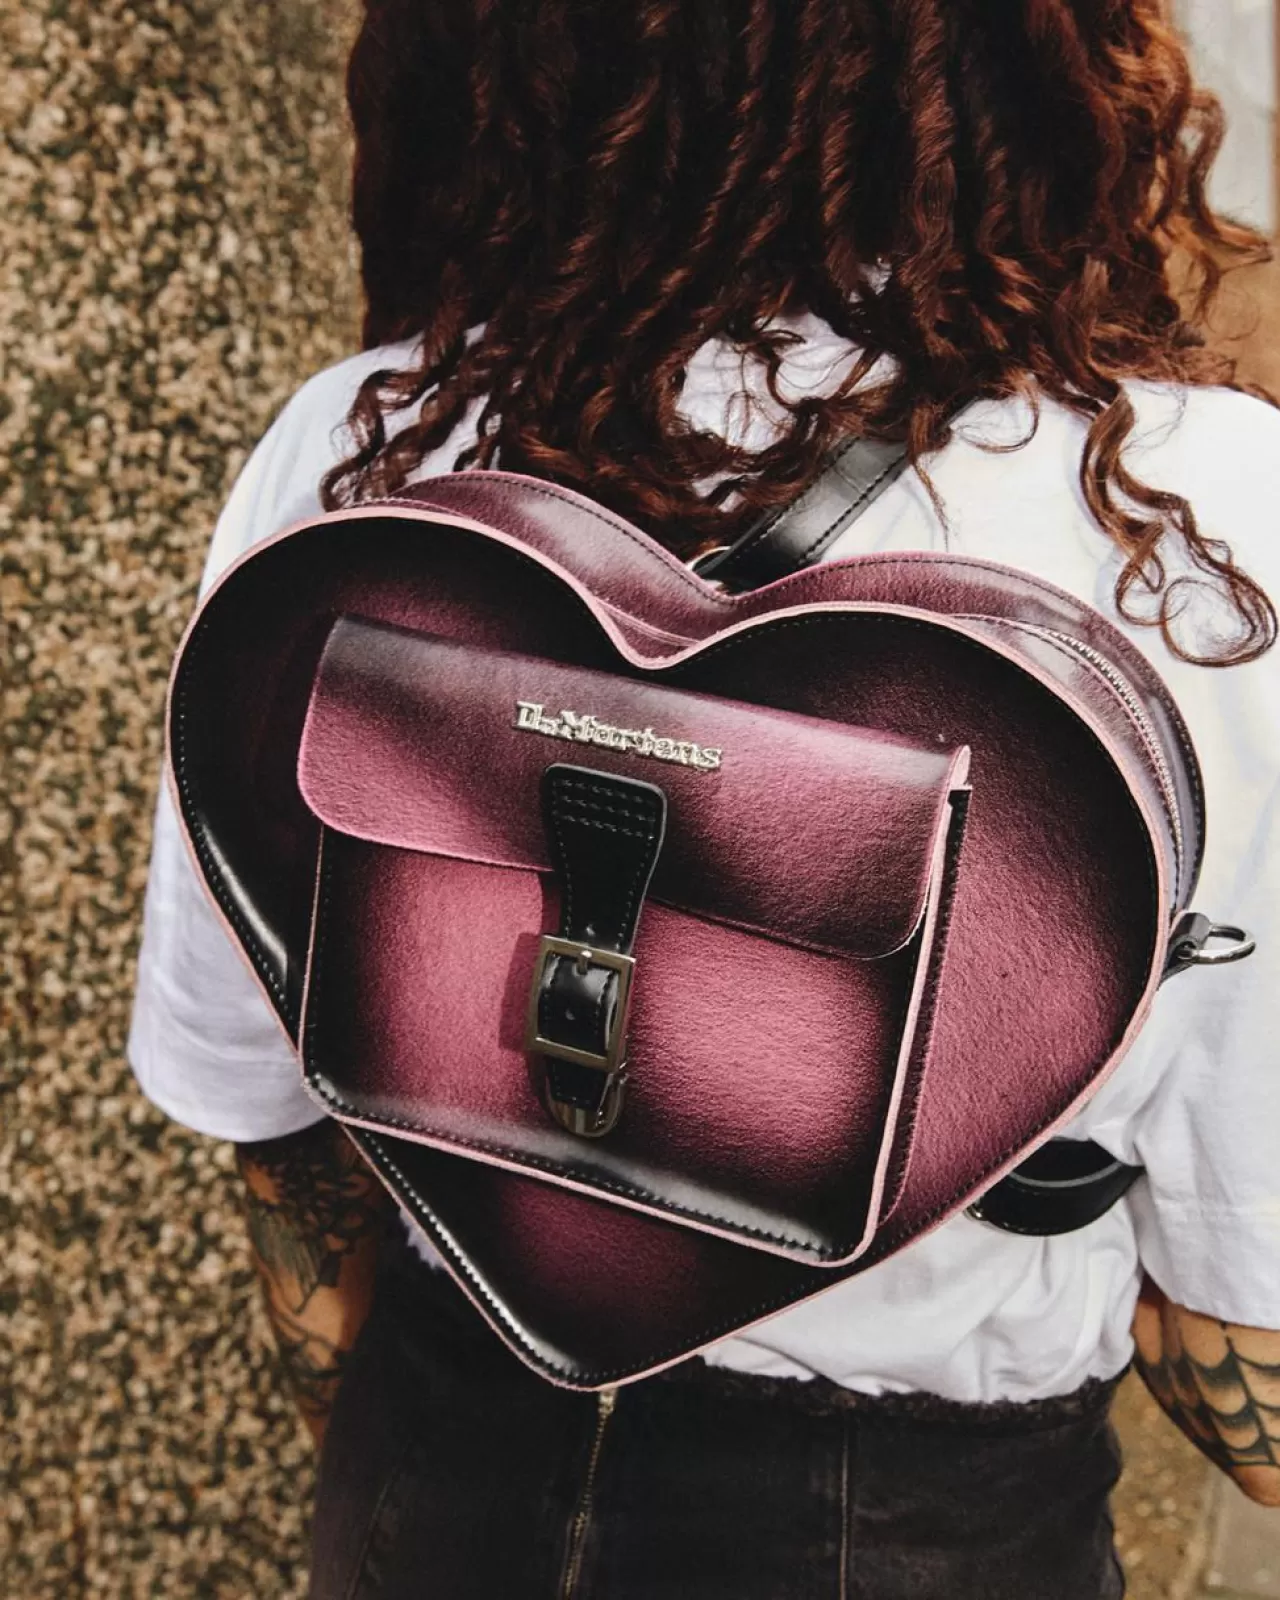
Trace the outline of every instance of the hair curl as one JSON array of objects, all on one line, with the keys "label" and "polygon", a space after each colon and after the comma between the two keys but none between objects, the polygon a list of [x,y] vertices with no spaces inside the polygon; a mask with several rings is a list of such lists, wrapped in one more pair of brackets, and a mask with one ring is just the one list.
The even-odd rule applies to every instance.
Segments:
[{"label": "hair curl", "polygon": [[[947,441],[956,407],[978,398],[1049,396],[1090,420],[1081,481],[1092,514],[1126,557],[1115,599],[1130,620],[1156,625],[1183,659],[1222,665],[1258,657],[1276,640],[1277,616],[1267,596],[1200,527],[1188,501],[1138,482],[1123,459],[1136,419],[1123,379],[1233,385],[1234,364],[1208,350],[1199,331],[1226,269],[1266,253],[1260,238],[1213,215],[1204,187],[1223,134],[1219,104],[1194,86],[1185,49],[1154,0],[454,0],[367,0],[347,79],[355,132],[354,221],[363,252],[366,345],[420,338],[414,364],[367,378],[348,417],[355,450],[324,482],[329,507],[397,490],[482,396],[478,443],[454,463],[526,471],[592,494],[684,556],[730,540],[762,511],[792,498],[844,434],[905,439],[917,464]],[[783,436],[757,453],[690,426],[676,410],[685,363],[715,335],[763,362],[771,395],[791,416]],[[806,308],[862,352],[836,391],[787,405],[776,387],[784,350],[796,336],[775,319]],[[1172,637],[1187,583],[1207,581],[1230,594],[1239,636],[1211,656],[1193,655]],[[1173,532],[1200,576],[1169,578],[1161,549]],[[413,407],[412,420],[391,436],[386,419]]]}]

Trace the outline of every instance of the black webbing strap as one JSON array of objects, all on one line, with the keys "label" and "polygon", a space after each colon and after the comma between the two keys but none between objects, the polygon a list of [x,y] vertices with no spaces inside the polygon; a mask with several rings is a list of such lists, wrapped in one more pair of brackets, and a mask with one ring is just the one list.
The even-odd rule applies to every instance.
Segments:
[{"label": "black webbing strap", "polygon": [[[756,588],[820,562],[834,543],[910,466],[905,445],[855,439],[832,455],[819,478],[790,505],[765,515],[730,547],[694,563],[701,577],[735,591]],[[1124,1196],[1141,1174],[1141,1169],[1121,1163],[1093,1141],[1052,1139],[971,1206],[968,1214],[1004,1231],[1031,1236],[1049,1237],[1075,1231],[1096,1221]]]}]

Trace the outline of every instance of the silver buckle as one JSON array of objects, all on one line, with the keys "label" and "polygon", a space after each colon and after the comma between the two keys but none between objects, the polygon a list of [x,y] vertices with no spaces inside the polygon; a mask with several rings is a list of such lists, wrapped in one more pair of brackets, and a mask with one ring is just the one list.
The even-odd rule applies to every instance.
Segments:
[{"label": "silver buckle", "polygon": [[[550,935],[543,935],[539,945],[527,1016],[525,1046],[528,1051],[613,1074],[625,1065],[625,1039],[635,959],[627,955]],[[558,957],[573,958],[581,975],[593,966],[609,969],[618,974],[618,994],[604,1054],[578,1049],[544,1037],[539,1030],[539,1001],[549,962]]]},{"label": "silver buckle", "polygon": [[[597,1112],[547,1097],[548,1108],[559,1125],[580,1136],[598,1138],[610,1132],[620,1117],[626,1076],[625,1069],[626,1034],[635,958],[625,954],[546,934],[540,940],[531,988],[525,1035],[525,1048],[530,1052],[602,1072],[607,1078]],[[618,993],[604,1053],[585,1051],[542,1036],[539,1027],[539,1002],[549,962],[560,957],[573,959],[583,976],[594,965],[617,973]]]}]

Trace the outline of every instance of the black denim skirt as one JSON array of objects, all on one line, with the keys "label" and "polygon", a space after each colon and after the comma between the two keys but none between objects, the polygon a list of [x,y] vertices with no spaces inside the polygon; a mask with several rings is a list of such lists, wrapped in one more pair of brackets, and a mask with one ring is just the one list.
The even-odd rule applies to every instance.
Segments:
[{"label": "black denim skirt", "polygon": [[598,1397],[561,1391],[535,1376],[505,1350],[453,1284],[399,1247],[381,1274],[377,1299],[341,1388],[324,1449],[314,1516],[311,1600],[865,1600],[1116,1600],[1124,1591],[1108,1511],[1120,1459],[1108,1416],[1114,1384],[1091,1383],[1074,1395],[1028,1405],[967,1406],[923,1395],[867,1398],[826,1383],[754,1378],[687,1362],[670,1372]]}]

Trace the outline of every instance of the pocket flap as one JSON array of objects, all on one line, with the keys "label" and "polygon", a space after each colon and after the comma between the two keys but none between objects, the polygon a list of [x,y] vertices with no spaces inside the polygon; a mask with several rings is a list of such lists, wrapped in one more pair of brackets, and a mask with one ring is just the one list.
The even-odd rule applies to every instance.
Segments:
[{"label": "pocket flap", "polygon": [[335,622],[318,668],[299,755],[299,785],[310,810],[329,828],[365,841],[491,866],[550,871],[539,791],[542,773],[552,762],[567,761],[658,783],[668,796],[668,833],[651,887],[651,898],[692,914],[808,948],[871,960],[901,950],[921,923],[951,792],[966,781],[968,750],[929,750],[878,732],[670,688],[650,674],[632,677],[532,658],[346,617]]}]

